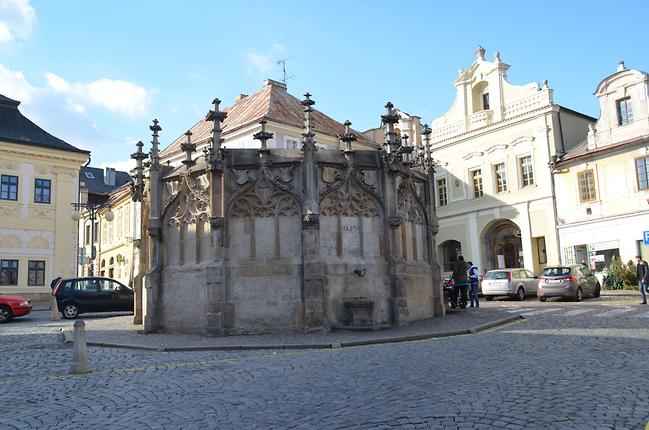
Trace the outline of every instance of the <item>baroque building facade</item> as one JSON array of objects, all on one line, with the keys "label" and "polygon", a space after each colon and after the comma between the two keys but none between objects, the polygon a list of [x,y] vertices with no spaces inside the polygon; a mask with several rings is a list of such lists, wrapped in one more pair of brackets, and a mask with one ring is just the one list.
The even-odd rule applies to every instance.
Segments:
[{"label": "baroque building facade", "polygon": [[645,245],[645,232],[649,232],[649,75],[641,71],[627,68],[621,62],[616,72],[602,80],[594,93],[600,103],[600,117],[588,133],[587,139],[552,162],[558,207],[557,227],[562,247],[562,259],[564,263],[586,262],[593,271],[600,272],[609,265],[613,256],[620,258],[625,262],[639,254],[649,259],[649,245]]},{"label": "baroque building facade", "polygon": [[494,61],[485,61],[485,49],[476,50],[477,59],[466,69],[461,69],[455,82],[457,96],[451,108],[442,116],[433,120],[431,137],[432,153],[439,164],[435,174],[436,202],[441,230],[437,238],[439,257],[444,270],[450,270],[459,255],[477,264],[481,272],[504,267],[523,267],[538,274],[545,265],[560,263],[559,240],[555,225],[557,207],[555,200],[553,177],[547,165],[554,155],[567,152],[583,139],[595,119],[554,103],[553,92],[546,81],[542,84],[512,85],[507,80],[509,65],[503,62],[498,52],[494,52]]},{"label": "baroque building facade", "polygon": [[89,157],[89,152],[75,147],[43,130],[23,115],[18,108],[20,102],[0,95],[0,202],[0,293],[18,294],[36,300],[50,299],[50,281],[59,274],[67,278],[76,274],[77,230],[72,217],[72,203],[77,200],[80,167]]},{"label": "baroque building facade", "polygon": [[[414,163],[403,160],[413,150],[403,147],[394,126],[399,120],[391,104],[382,119],[386,129],[385,147],[380,150],[349,128],[350,123],[340,124],[312,108],[314,103],[307,94],[302,102],[286,92],[286,86],[266,83],[267,97],[257,93],[236,103],[220,112],[218,99],[213,110],[186,135],[159,154],[158,132],[162,129],[154,120],[149,166],[145,172],[141,148],[133,155],[137,163],[133,186],[133,199],[142,201],[142,243],[140,256],[143,291],[142,308],[145,331],[195,332],[214,335],[287,331],[310,332],[354,323],[354,306],[363,305],[366,313],[363,325],[400,325],[444,313],[440,276],[435,254],[436,219],[433,196],[431,159],[421,154]],[[235,131],[245,128],[252,133],[256,143],[234,148]],[[278,93],[282,109],[269,112],[267,98],[272,97]],[[285,146],[287,136],[300,136],[298,145]],[[200,134],[199,145],[191,138]]]}]

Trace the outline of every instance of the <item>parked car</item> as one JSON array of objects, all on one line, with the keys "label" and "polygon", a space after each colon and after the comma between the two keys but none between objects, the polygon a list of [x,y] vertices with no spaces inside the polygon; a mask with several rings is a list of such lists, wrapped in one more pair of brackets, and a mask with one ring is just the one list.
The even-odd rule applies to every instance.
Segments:
[{"label": "parked car", "polygon": [[75,319],[79,314],[93,312],[128,311],[133,311],[134,305],[134,293],[132,289],[110,278],[96,277],[84,277],[80,278],[63,279],[54,287],[53,294],[56,299],[58,308],[64,318],[69,319]]},{"label": "parked car", "polygon": [[0,324],[16,317],[24,316],[32,312],[32,304],[30,300],[24,297],[0,294]]},{"label": "parked car", "polygon": [[500,269],[488,271],[483,278],[482,283],[482,293],[487,301],[491,301],[494,297],[501,296],[506,296],[523,300],[528,296],[536,294],[539,281],[538,277],[528,270],[520,268],[514,268],[510,269]]},{"label": "parked car", "polygon": [[449,292],[453,289],[454,285],[453,276],[453,272],[449,271],[447,272],[442,272],[441,277],[443,290],[445,291],[449,291]]},{"label": "parked car", "polygon": [[585,295],[597,298],[600,296],[601,287],[599,282],[588,267],[577,264],[575,265],[570,265],[550,266],[545,268],[542,273],[539,284],[538,295],[539,300],[543,302],[549,297],[557,297],[570,298],[580,302]]}]

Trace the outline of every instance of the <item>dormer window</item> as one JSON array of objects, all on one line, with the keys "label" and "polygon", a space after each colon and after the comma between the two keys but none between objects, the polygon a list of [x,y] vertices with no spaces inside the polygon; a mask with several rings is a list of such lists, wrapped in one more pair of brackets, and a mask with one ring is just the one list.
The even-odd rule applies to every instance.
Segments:
[{"label": "dormer window", "polygon": [[632,105],[630,97],[625,97],[627,98],[620,99],[616,101],[617,114],[618,118],[618,125],[625,125],[633,122],[633,112]]},{"label": "dormer window", "polygon": [[488,110],[490,109],[489,100],[489,93],[484,93],[483,92],[482,97],[483,110]]}]

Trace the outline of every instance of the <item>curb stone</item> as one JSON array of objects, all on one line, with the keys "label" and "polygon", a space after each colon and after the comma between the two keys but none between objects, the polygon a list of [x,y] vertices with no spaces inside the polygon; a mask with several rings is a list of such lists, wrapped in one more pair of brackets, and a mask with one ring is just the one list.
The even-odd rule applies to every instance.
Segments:
[{"label": "curb stone", "polygon": [[[434,333],[377,339],[332,343],[302,344],[279,344],[257,345],[232,345],[210,346],[164,347],[159,347],[107,342],[87,341],[87,346],[115,348],[161,352],[231,351],[258,350],[331,349],[339,349],[359,346],[376,345],[407,342],[463,335],[476,334],[482,331],[517,321],[526,319],[521,315],[513,315],[508,317],[497,320],[471,328]],[[73,340],[71,333],[67,329],[60,332],[64,342],[72,344]]]}]

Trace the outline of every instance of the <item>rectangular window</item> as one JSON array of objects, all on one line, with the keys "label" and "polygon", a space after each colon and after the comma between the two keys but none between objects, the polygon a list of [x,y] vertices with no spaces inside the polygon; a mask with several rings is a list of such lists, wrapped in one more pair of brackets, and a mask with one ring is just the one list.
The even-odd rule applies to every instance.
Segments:
[{"label": "rectangular window", "polygon": [[505,163],[499,163],[494,166],[494,174],[496,181],[496,192],[499,193],[507,191],[507,180],[505,167]]},{"label": "rectangular window", "polygon": [[131,229],[130,222],[130,206],[127,206],[124,211],[124,216],[125,230],[127,236],[129,234]]},{"label": "rectangular window", "polygon": [[633,111],[631,102],[630,97],[627,97],[616,101],[617,112],[618,118],[618,125],[624,125],[633,122]]},{"label": "rectangular window", "polygon": [[520,157],[520,165],[521,183],[523,188],[529,186],[534,185],[534,171],[532,161],[532,157],[530,156]]},{"label": "rectangular window", "polygon": [[16,286],[18,283],[18,260],[0,260],[0,285],[7,286]]},{"label": "rectangular window", "polygon": [[446,179],[442,177],[442,179],[437,180],[438,198],[439,206],[444,206],[448,204],[447,197]]},{"label": "rectangular window", "polygon": [[489,110],[490,106],[489,101],[489,93],[486,93],[482,94],[483,109],[485,110]]},{"label": "rectangular window", "polygon": [[286,138],[285,142],[286,149],[293,150],[299,150],[301,149],[300,142],[299,140],[290,138]]},{"label": "rectangular window", "polygon": [[98,236],[99,230],[99,222],[95,222],[94,225],[94,242],[97,243],[99,242],[99,234]]},{"label": "rectangular window", "polygon": [[34,199],[34,203],[45,203],[49,204],[51,199],[51,180],[45,179],[41,179],[35,178]]},{"label": "rectangular window", "polygon": [[596,199],[596,191],[593,170],[587,170],[579,173],[578,174],[579,192],[580,198],[580,202],[583,203],[593,201]]},{"label": "rectangular window", "polygon": [[31,260],[28,263],[28,286],[44,286],[45,284],[44,280],[45,266],[45,261]]},{"label": "rectangular window", "polygon": [[483,195],[483,185],[482,180],[481,169],[478,169],[471,171],[471,175],[473,187],[473,193],[475,198],[484,196]]},{"label": "rectangular window", "polygon": [[115,235],[116,233],[116,239],[120,239],[123,235],[122,230],[122,221],[123,223],[122,215],[122,211],[118,209],[116,216],[116,230]]},{"label": "rectangular window", "polygon": [[16,201],[18,192],[18,176],[6,175],[1,175],[0,184],[0,199],[8,200],[12,200]]},{"label": "rectangular window", "polygon": [[636,159],[636,171],[638,187],[638,190],[649,190],[649,157],[645,157]]},{"label": "rectangular window", "polygon": [[105,244],[106,242],[107,244],[107,221],[102,221],[101,224],[101,238],[99,239],[95,238],[97,239],[95,240]]},{"label": "rectangular window", "polygon": [[89,225],[85,225],[85,232],[84,243],[85,245],[89,245],[91,240],[91,229],[90,231],[91,226]]}]

